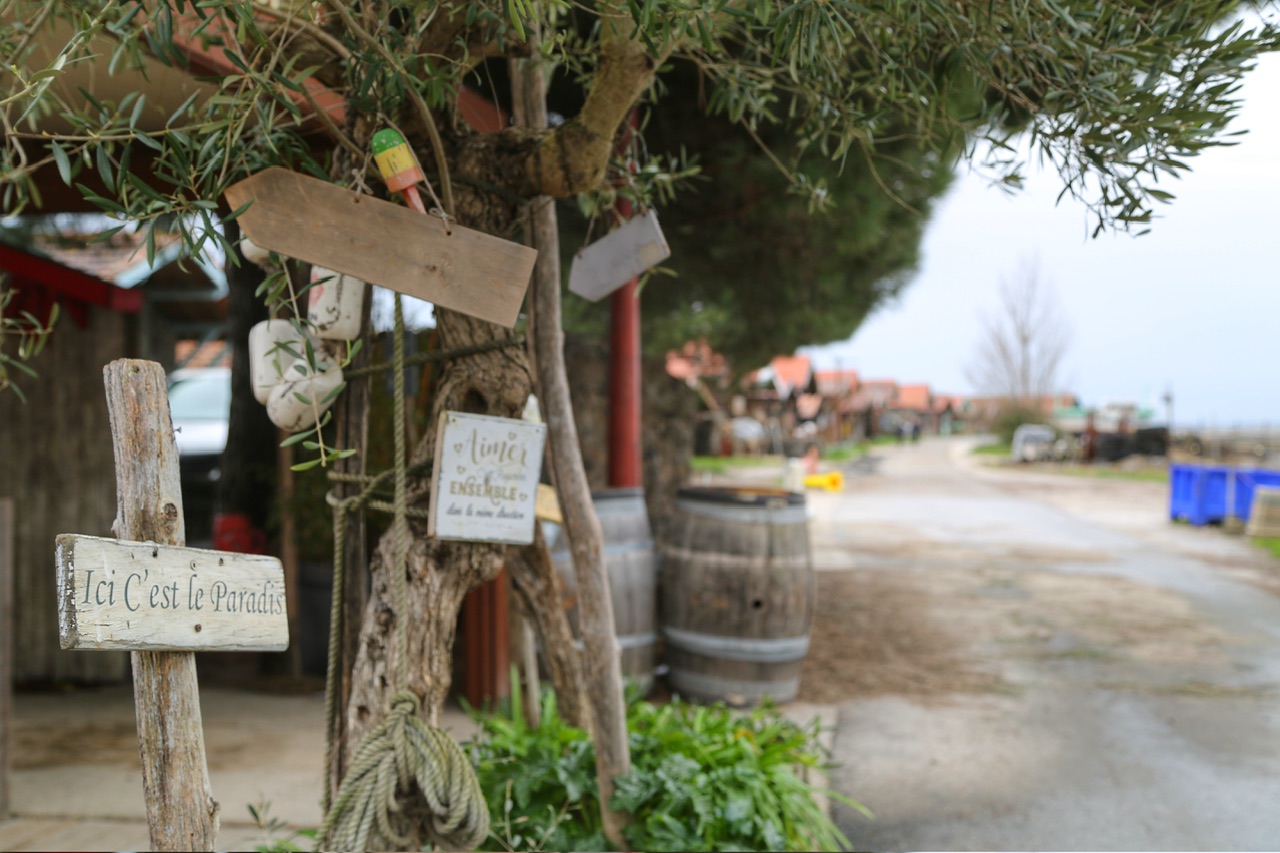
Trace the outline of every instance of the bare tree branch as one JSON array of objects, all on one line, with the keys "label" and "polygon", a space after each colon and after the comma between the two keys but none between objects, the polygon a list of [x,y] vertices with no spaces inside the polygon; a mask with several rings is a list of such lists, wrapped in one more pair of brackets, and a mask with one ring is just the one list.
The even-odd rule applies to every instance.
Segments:
[{"label": "bare tree branch", "polygon": [[995,317],[983,315],[983,334],[975,359],[965,372],[977,391],[1002,397],[1019,404],[1050,396],[1057,390],[1058,372],[1070,342],[1070,327],[1055,296],[1052,285],[1041,276],[1037,260],[1024,260],[1015,279],[1002,279],[1000,290],[1001,310]]}]

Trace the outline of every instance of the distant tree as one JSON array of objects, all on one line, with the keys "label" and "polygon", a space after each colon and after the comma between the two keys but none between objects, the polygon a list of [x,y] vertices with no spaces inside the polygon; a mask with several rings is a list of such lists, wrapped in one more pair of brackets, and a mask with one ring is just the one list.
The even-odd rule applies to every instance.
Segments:
[{"label": "distant tree", "polygon": [[[709,116],[700,101],[697,70],[689,63],[674,62],[662,79],[666,89],[662,110],[654,111],[644,130],[649,149],[681,153],[671,159],[699,173],[661,207],[659,216],[673,256],[661,265],[675,276],[654,275],[642,289],[645,352],[657,358],[691,340],[706,339],[737,373],[753,369],[800,345],[847,339],[872,311],[906,287],[918,263],[920,242],[933,204],[950,186],[961,146],[933,148],[909,133],[888,131],[875,149],[834,160],[798,143],[790,124],[764,125],[751,132],[722,116]],[[608,333],[607,302],[593,305],[569,298],[565,305],[574,330],[603,337]],[[560,217],[565,255],[575,252],[587,237],[589,222],[570,211]],[[974,90],[952,100],[958,110],[978,110],[982,92]],[[811,194],[795,191],[799,174],[806,186],[822,187],[822,209],[815,209]]]},{"label": "distant tree", "polygon": [[1059,368],[1070,342],[1070,326],[1058,302],[1051,282],[1043,278],[1035,261],[1025,260],[1015,278],[1002,280],[1000,290],[1001,302],[1000,311],[993,316],[983,316],[984,329],[975,358],[968,368],[968,379],[981,392],[1006,398],[1010,406],[1021,407],[1032,405],[1034,400],[1050,396],[1057,390]]}]

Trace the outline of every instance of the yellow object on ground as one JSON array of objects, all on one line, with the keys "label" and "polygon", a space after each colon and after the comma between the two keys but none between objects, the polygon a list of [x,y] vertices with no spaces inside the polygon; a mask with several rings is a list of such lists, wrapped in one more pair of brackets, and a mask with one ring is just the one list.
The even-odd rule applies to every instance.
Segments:
[{"label": "yellow object on ground", "polygon": [[808,488],[822,488],[828,491],[842,491],[844,483],[843,473],[840,471],[831,471],[823,473],[806,475],[804,479],[804,485]]}]

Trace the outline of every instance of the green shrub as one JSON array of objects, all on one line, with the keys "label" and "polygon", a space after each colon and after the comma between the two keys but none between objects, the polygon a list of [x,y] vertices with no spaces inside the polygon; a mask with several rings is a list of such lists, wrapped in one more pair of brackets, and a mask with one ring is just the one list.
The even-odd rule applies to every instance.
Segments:
[{"label": "green shrub", "polygon": [[1011,452],[1011,448],[1009,444],[1004,444],[996,443],[978,445],[973,448],[972,453],[978,455],[1009,456]]},{"label": "green shrub", "polygon": [[[816,790],[803,776],[806,769],[824,770],[830,766],[818,741],[819,723],[799,727],[770,706],[741,714],[721,704],[706,707],[677,701],[664,705],[633,701],[627,709],[633,772],[618,779],[612,806],[632,813],[633,820],[625,832],[630,850],[840,850],[849,842],[812,797],[819,792],[869,814],[860,804],[829,790]],[[501,713],[475,715],[483,730],[468,747],[489,800],[494,830],[488,844],[515,850],[608,850],[599,822],[593,747],[587,733],[563,723],[550,692],[544,694],[541,727],[528,728],[517,698]]]},{"label": "green shrub", "polygon": [[1274,556],[1280,559],[1280,537],[1254,537],[1253,541]]},{"label": "green shrub", "polygon": [[1046,415],[1036,409],[1015,404],[1010,404],[1001,410],[994,423],[994,430],[1001,444],[1011,445],[1014,433],[1018,427],[1024,424],[1041,424],[1046,422]]},{"label": "green shrub", "polygon": [[535,729],[526,725],[519,690],[513,677],[512,700],[494,713],[472,712],[483,730],[465,747],[476,769],[481,789],[486,793],[491,817],[491,836],[481,848],[516,850],[609,850],[600,824],[593,744],[585,731],[568,725],[558,714],[553,691],[543,691],[540,726]]}]

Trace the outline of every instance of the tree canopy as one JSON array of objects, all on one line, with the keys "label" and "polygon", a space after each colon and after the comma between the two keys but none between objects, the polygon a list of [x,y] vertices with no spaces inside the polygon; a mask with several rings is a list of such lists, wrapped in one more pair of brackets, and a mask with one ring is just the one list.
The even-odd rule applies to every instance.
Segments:
[{"label": "tree canopy", "polygon": [[[1159,181],[1189,169],[1186,157],[1224,142],[1240,79],[1258,51],[1275,48],[1274,29],[1229,21],[1242,4],[1228,0],[1116,3],[1037,0],[990,4],[890,0],[869,4],[812,0],[792,4],[758,0],[655,0],[577,5],[560,0],[501,3],[371,2],[367,3],[115,2],[8,2],[0,46],[7,71],[3,102],[5,200],[10,212],[28,200],[34,166],[51,163],[71,182],[87,167],[98,171],[108,191],[97,202],[104,211],[148,221],[163,212],[203,214],[227,184],[272,162],[323,171],[302,131],[315,125],[319,83],[342,95],[348,108],[363,117],[401,123],[418,144],[439,133],[443,144],[427,160],[440,166],[485,154],[487,178],[507,193],[564,197],[603,189],[618,127],[638,98],[661,105],[664,87],[653,85],[655,73],[675,58],[693,63],[706,111],[755,131],[784,123],[800,148],[846,161],[906,139],[943,152],[982,138],[1006,145],[1011,131],[1027,126],[1037,152],[1059,168],[1066,189],[1096,210],[1099,226],[1146,222],[1154,204],[1170,197]],[[545,17],[550,28],[539,54],[581,83],[581,111],[553,129],[517,129],[483,137],[430,114],[452,111],[459,84],[485,85],[478,71],[486,58],[524,55],[525,22]],[[238,72],[212,81],[218,92],[162,117],[129,93],[115,101],[56,85],[74,66],[107,56],[113,69],[144,66],[150,58],[182,66],[193,41],[217,47]],[[129,157],[153,151],[158,193],[129,178]],[[363,157],[350,133],[321,112],[328,137]],[[67,132],[52,142],[36,129],[59,115]],[[822,186],[792,168],[797,188],[821,199]],[[986,96],[957,111],[954,96],[977,89]],[[63,36],[50,43],[47,29],[61,23]]]},{"label": "tree canopy", "polygon": [[[37,202],[38,174],[55,174],[108,215],[145,224],[176,223],[191,244],[224,239],[214,225],[230,213],[219,205],[227,186],[270,165],[286,166],[369,193],[382,194],[369,153],[370,136],[383,126],[399,128],[419,155],[442,213],[481,231],[516,238],[525,218],[538,218],[538,197],[576,198],[585,209],[608,212],[620,191],[645,204],[668,204],[676,168],[656,145],[678,65],[712,122],[733,124],[762,149],[803,205],[789,205],[740,140],[718,144],[707,187],[727,214],[767,203],[780,212],[772,224],[686,219],[672,236],[690,260],[685,282],[655,298],[654,319],[694,330],[703,312],[736,332],[735,349],[777,320],[777,340],[826,337],[867,311],[875,296],[895,287],[877,273],[910,264],[911,228],[894,221],[937,195],[954,155],[990,141],[996,173],[1016,183],[1019,168],[1009,140],[1020,131],[1063,178],[1063,189],[1092,208],[1099,229],[1143,227],[1196,152],[1229,142],[1239,84],[1258,52],[1277,47],[1275,25],[1234,21],[1243,4],[1232,0],[1016,0],[1000,3],[953,0],[602,0],[585,4],[558,0],[269,0],[10,0],[0,5],[0,128],[0,189],[7,214]],[[404,572],[385,539],[379,550],[347,707],[346,752],[385,718],[395,689],[386,676],[397,658],[390,625],[408,625],[401,646],[413,657],[408,686],[431,721],[447,694],[454,619],[465,590],[498,574],[506,551],[497,545],[440,543],[416,528]],[[431,407],[518,418],[533,382],[523,351],[500,348],[507,330],[443,308],[436,313],[440,338],[447,348],[481,344],[482,350],[442,367]],[[504,59],[552,70],[579,90],[565,121],[474,130],[462,117],[463,87],[490,92],[488,67]],[[203,81],[179,107],[162,107],[136,86],[109,93],[114,75],[194,70],[163,83],[171,89]],[[803,216],[831,199],[864,225],[812,224]],[[636,169],[619,149],[620,130],[637,103],[651,119],[631,140]],[[431,824],[422,808],[397,812],[397,830],[416,842]],[[401,622],[389,590],[391,577],[408,577],[411,614]],[[608,764],[598,750],[602,803],[627,762]],[[752,265],[763,269],[748,288],[727,278]],[[822,255],[793,277],[787,255]],[[429,461],[437,436],[426,432],[413,455]],[[623,845],[619,821],[609,820],[610,841]],[[596,719],[596,735],[617,721]],[[782,313],[799,300],[809,311]],[[777,251],[757,249],[770,237]]]}]

